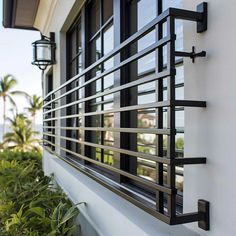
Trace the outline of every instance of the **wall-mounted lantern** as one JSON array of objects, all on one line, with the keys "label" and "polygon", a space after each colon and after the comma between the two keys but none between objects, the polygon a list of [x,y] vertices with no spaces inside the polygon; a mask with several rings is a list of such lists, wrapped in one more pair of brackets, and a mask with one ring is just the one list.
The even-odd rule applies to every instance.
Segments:
[{"label": "wall-mounted lantern", "polygon": [[32,64],[38,66],[39,68],[40,69],[44,71],[47,67],[48,65],[52,65],[56,63],[55,56],[56,43],[55,42],[55,33],[50,33],[50,37],[47,37],[41,34],[41,39],[36,41],[32,43],[33,49],[33,60]]}]

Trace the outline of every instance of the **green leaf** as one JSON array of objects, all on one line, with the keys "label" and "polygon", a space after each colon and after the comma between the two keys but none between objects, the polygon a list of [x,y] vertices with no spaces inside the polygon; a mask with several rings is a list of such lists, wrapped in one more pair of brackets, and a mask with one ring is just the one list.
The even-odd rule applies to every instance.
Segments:
[{"label": "green leaf", "polygon": [[46,235],[48,236],[56,236],[57,234],[57,230],[55,230],[51,231],[51,232]]},{"label": "green leaf", "polygon": [[73,218],[79,214],[79,211],[76,205],[75,205],[70,208],[68,210],[64,216],[63,217],[60,223],[60,225],[61,225],[65,223],[71,219],[72,218]]},{"label": "green leaf", "polygon": [[35,207],[31,208],[26,211],[26,215],[28,215],[30,213],[34,213],[43,218],[45,217],[45,210],[43,208],[39,207]]}]

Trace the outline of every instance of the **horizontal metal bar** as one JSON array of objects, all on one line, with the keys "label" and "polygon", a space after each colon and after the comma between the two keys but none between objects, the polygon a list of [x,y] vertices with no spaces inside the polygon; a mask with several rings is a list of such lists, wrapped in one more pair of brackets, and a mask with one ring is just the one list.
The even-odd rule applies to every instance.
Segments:
[{"label": "horizontal metal bar", "polygon": [[130,179],[134,180],[144,185],[154,189],[165,193],[170,195],[174,193],[176,193],[176,189],[171,189],[167,187],[163,186],[142,178],[129,173],[122,170],[118,169],[114,167],[103,163],[90,158],[74,152],[65,148],[61,147],[60,145],[54,144],[51,142],[47,140],[44,140],[44,142],[46,142],[53,146],[57,147],[64,151],[73,155],[79,157],[79,158],[94,164],[102,167],[108,170],[126,177]]},{"label": "horizontal metal bar", "polygon": [[145,104],[130,106],[123,107],[116,109],[111,109],[103,111],[91,112],[78,114],[65,116],[60,117],[56,117],[48,119],[44,119],[45,122],[55,120],[66,119],[80,117],[90,116],[106,114],[113,113],[129,111],[134,110],[139,110],[153,108],[164,107],[175,106],[194,107],[206,107],[206,102],[204,101],[200,101],[180,100],[175,100],[171,101],[167,100],[165,101],[157,102]]},{"label": "horizontal metal bar", "polygon": [[98,102],[90,103],[90,106],[97,106],[105,104],[104,105],[111,103],[115,102],[114,101],[114,99],[112,98],[110,99],[103,100]]},{"label": "horizontal metal bar", "polygon": [[47,133],[43,133],[43,135],[47,136],[54,137],[81,144],[86,145],[92,147],[99,148],[116,152],[129,155],[133,157],[138,157],[151,161],[165,164],[170,165],[170,159],[165,157],[160,157],[149,154],[144,153],[140,152],[133,151],[125,149],[122,149],[111,146],[107,146],[99,144],[83,141],[63,136],[60,136],[52,134]]},{"label": "horizontal metal bar", "polygon": [[90,39],[89,41],[91,42],[92,41],[105,29],[108,25],[112,23],[113,19],[113,14],[101,27]]},{"label": "horizontal metal bar", "polygon": [[106,131],[115,132],[132,133],[142,133],[153,134],[166,135],[170,135],[171,132],[170,129],[164,129],[166,128],[161,129],[153,128],[114,128],[108,127],[110,128],[100,127],[62,127],[56,126],[58,127],[52,126],[43,126],[43,128],[50,129],[58,129],[73,130],[77,130],[94,131]]},{"label": "horizontal metal bar", "polygon": [[200,12],[187,10],[175,8],[169,8],[168,11],[169,11],[169,15],[174,17],[175,19],[179,19],[193,21],[202,21],[203,19],[203,13]]},{"label": "horizontal metal bar", "polygon": [[175,56],[182,57],[192,57],[193,55],[193,53],[191,52],[185,52],[179,51],[175,51]]},{"label": "horizontal metal bar", "polygon": [[173,163],[170,164],[179,165],[184,165],[199,164],[206,164],[207,158],[203,157],[193,157],[189,158],[185,157],[186,158],[177,158],[172,161]]},{"label": "horizontal metal bar", "polygon": [[103,176],[87,166],[82,165],[74,160],[74,159],[68,157],[64,157],[51,150],[49,149],[51,148],[44,147],[47,151],[54,155],[58,158],[64,161],[69,165],[78,170],[84,174],[100,184],[133,204],[142,209],[153,216],[162,221],[168,224],[170,224],[170,218],[162,213],[158,212],[155,208],[150,205],[149,201],[145,201],[144,199],[140,197],[140,194],[135,194],[134,191],[129,191],[126,187],[121,184],[119,184]]},{"label": "horizontal metal bar", "polygon": [[[126,65],[134,61],[139,59],[144,56],[150,53],[156,49],[157,48],[167,43],[171,40],[171,36],[169,35],[164,38],[154,43],[148,47],[139,52],[134,55],[123,61],[117,65],[96,76],[92,78],[84,83],[69,91],[58,97],[60,97],[61,98],[71,93],[84,87],[101,78],[106,76],[111,73],[112,73]],[[51,102],[46,103],[44,106],[46,106],[52,102],[56,101],[58,99],[54,98]]]},{"label": "horizontal metal bar", "polygon": [[173,225],[182,224],[194,222],[204,220],[204,214],[203,214],[199,212],[194,212],[196,213],[189,213],[178,215],[175,217],[170,219],[170,225]]},{"label": "horizontal metal bar", "polygon": [[[115,193],[134,204],[147,212],[157,218],[168,224],[173,225],[188,223],[204,220],[205,220],[205,215],[200,212],[187,213],[179,215],[173,218],[171,218],[159,212],[152,207],[151,207],[149,202],[148,202],[127,190],[127,186],[125,189],[121,184],[119,184],[103,176],[87,166],[82,165],[73,159],[68,157],[64,157],[53,151],[50,148],[44,147],[46,150],[59,158],[64,161],[71,166],[77,169],[94,180]],[[52,143],[48,142],[49,143],[53,146],[57,146]]]},{"label": "horizontal metal bar", "polygon": [[134,110],[153,108],[170,106],[170,101],[164,101],[160,102],[157,102],[145,104],[140,105],[128,106],[115,109],[111,109],[103,111],[91,112],[78,114],[65,116],[61,117],[58,117],[49,119],[45,119],[44,121],[48,121],[61,119],[65,119],[72,118],[89,116],[107,114],[112,113],[129,111]]},{"label": "horizontal metal bar", "polygon": [[166,157],[160,157],[149,154],[123,149],[118,148],[111,146],[107,146],[79,140],[63,136],[56,135],[49,133],[44,132],[43,135],[47,136],[54,137],[70,141],[89,146],[102,149],[109,150],[120,153],[129,155],[133,157],[137,157],[145,159],[151,161],[168,165],[181,165],[200,164],[205,164],[206,162],[206,158],[204,157],[196,157],[186,158],[188,157],[182,158],[170,159]]},{"label": "horizontal metal bar", "polygon": [[168,17],[169,12],[170,11],[166,10],[141,29],[135,33],[117,47],[110,52],[108,54],[97,61],[90,66],[88,67],[79,74],[73,77],[72,78],[49,93],[44,97],[44,100],[48,98],[51,95],[55,93],[69,84],[75,80],[83,76],[90,71],[95,68],[102,63],[106,61],[121,51],[121,50],[135,41],[139,40],[141,38],[145,35],[147,34],[155,28],[156,24],[160,23],[161,22]]},{"label": "horizontal metal bar", "polygon": [[186,100],[175,100],[172,105],[176,106],[191,107],[201,107],[205,108],[207,105],[206,106],[206,101],[202,101]]},{"label": "horizontal metal bar", "polygon": [[[104,96],[118,92],[125,89],[131,88],[135,86],[141,85],[150,82],[167,77],[171,74],[170,73],[169,71],[165,71],[157,74],[153,74],[153,75],[147,78],[145,78],[145,77],[138,80],[133,81],[123,85],[116,87],[94,95],[78,100],[56,108],[48,111],[47,112],[47,113],[57,110],[61,109],[77,104],[91,100],[99,97]],[[45,115],[46,113],[46,112],[44,113]],[[77,90],[78,86],[76,89]],[[64,96],[59,96],[62,97]]]}]

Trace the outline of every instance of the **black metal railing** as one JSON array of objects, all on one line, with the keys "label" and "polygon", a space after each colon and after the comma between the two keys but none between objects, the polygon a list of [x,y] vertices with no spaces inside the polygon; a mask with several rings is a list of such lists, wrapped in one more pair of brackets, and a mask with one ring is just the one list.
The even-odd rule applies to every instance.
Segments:
[{"label": "black metal railing", "polygon": [[[206,157],[201,157],[185,158],[176,157],[175,140],[176,132],[175,115],[177,107],[206,107],[206,101],[176,100],[175,95],[176,59],[177,56],[194,58],[198,56],[205,56],[205,52],[197,53],[194,52],[190,53],[175,51],[175,44],[176,39],[175,30],[175,20],[179,19],[193,21],[197,21],[197,32],[202,32],[206,30],[207,24],[207,5],[205,3],[198,5],[198,11],[192,11],[170,8],[158,16],[152,21],[140,30],[127,39],[112,51],[48,94],[44,99],[44,143],[45,147],[48,145],[55,147],[54,154],[79,170],[113,191],[146,211],[161,220],[171,225],[180,224],[198,221],[201,228],[209,231],[209,202],[202,200],[198,200],[198,211],[186,214],[179,214],[176,210],[176,197],[177,193],[176,184],[176,166],[192,164],[206,164]],[[167,139],[166,156],[163,155],[163,146],[158,148],[157,155],[149,154],[114,146],[94,143],[85,139],[80,139],[64,136],[55,132],[46,132],[49,130],[76,130],[85,132],[94,131],[98,131],[102,132],[107,131],[121,133],[144,133],[155,134],[161,137],[166,134]],[[88,87],[95,81],[121,69],[131,63],[154,51],[158,51],[158,65],[155,73],[147,77],[141,78],[83,98],[74,101],[61,104],[62,99],[69,97],[72,93]],[[75,118],[83,118],[113,113],[120,113],[140,110],[152,108],[157,110],[158,117],[162,117],[164,107],[167,113],[167,127],[163,129],[163,122],[160,121],[155,128],[107,127],[91,127],[86,125],[75,127],[61,126],[59,121]],[[63,109],[67,109],[73,106],[86,103],[94,99],[126,90],[153,81],[161,81],[157,89],[158,97],[157,101],[144,104],[116,107],[108,110],[94,111],[87,111],[85,110],[75,114],[70,114],[58,115]],[[153,182],[119,168],[101,162],[86,155],[85,152],[79,153],[69,149],[66,145],[62,145],[62,140],[73,142],[86,147],[98,148],[104,150],[110,150],[117,153],[127,155],[131,158],[142,158],[156,163],[157,177],[157,181]],[[156,42],[133,55],[125,59],[111,68],[87,80],[83,83],[73,87],[68,90],[68,86],[79,79],[88,75],[91,71],[111,58],[122,53],[123,50],[143,37],[165,23],[167,32],[163,37],[160,33]],[[152,189],[156,194],[156,201],[151,203],[145,197],[138,194],[136,195],[121,183],[117,183],[104,176],[94,168],[90,168],[90,164],[95,165],[118,175],[125,177]],[[163,100],[163,84],[160,86],[163,79],[167,79],[167,100]],[[163,183],[163,169],[164,164],[167,177],[167,184]],[[163,56],[163,48],[166,48],[166,64],[164,67]],[[58,126],[51,126],[52,121],[58,121]],[[83,161],[82,163],[71,157],[70,154],[75,157]],[[52,142],[50,137],[59,140],[59,142]],[[165,206],[164,200],[166,196],[167,203]]]}]

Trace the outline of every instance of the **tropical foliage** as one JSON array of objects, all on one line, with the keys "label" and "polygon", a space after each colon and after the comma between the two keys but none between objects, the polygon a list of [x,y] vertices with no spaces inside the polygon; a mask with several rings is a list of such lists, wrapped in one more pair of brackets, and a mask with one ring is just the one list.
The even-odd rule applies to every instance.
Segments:
[{"label": "tropical foliage", "polygon": [[9,75],[4,76],[3,78],[0,78],[0,98],[2,98],[3,102],[3,135],[5,134],[6,122],[5,124],[6,112],[6,104],[8,100],[16,109],[16,104],[13,98],[14,95],[23,95],[28,96],[27,93],[20,91],[14,91],[13,89],[16,85],[17,84],[17,80],[13,77],[15,76],[9,74]]},{"label": "tropical foliage", "polygon": [[[40,144],[39,133],[35,131],[35,118],[38,111],[42,109],[42,101],[40,96],[34,95],[30,96],[26,93],[22,91],[14,91],[13,88],[17,84],[17,80],[11,75],[7,75],[0,79],[0,96],[3,101],[3,128],[2,135],[3,141],[0,145],[0,150],[4,148],[8,148],[24,152],[29,151],[36,151],[40,152],[41,150]],[[27,100],[29,105],[26,109],[27,113],[18,113],[17,107],[12,95],[24,95]],[[13,117],[6,117],[6,102],[9,101],[13,107]],[[6,133],[5,128],[6,130],[6,122],[8,122],[11,129],[11,132]]]},{"label": "tropical foliage", "polygon": [[41,166],[41,155],[34,152],[15,152],[7,150],[0,154],[0,235],[5,236],[70,236],[76,229],[74,222],[79,213],[79,211],[76,205],[73,206],[63,192],[58,188],[53,187],[52,182],[52,178],[44,176]]},{"label": "tropical foliage", "polygon": [[[76,228],[75,220],[79,213],[78,206],[71,203],[62,190],[52,185],[54,178],[44,176],[42,169],[41,151],[39,135],[35,130],[35,118],[37,113],[42,107],[42,103],[41,98],[36,95],[30,96],[23,92],[19,91],[12,91],[17,82],[15,78],[10,74],[0,79],[0,96],[3,101],[3,118],[4,122],[3,129],[3,141],[0,145],[0,236],[70,236],[75,232]],[[28,101],[29,105],[26,109],[27,113],[19,113],[13,98],[16,94],[24,95]],[[8,101],[13,105],[12,116],[6,118],[6,102]],[[6,120],[11,128],[10,132],[5,133]]]},{"label": "tropical foliage", "polygon": [[28,151],[35,151],[40,152],[41,148],[39,144],[40,143],[40,139],[39,139],[35,136],[39,133],[32,129],[32,122],[22,113],[17,113],[13,115],[13,118],[8,117],[7,120],[8,120],[10,124],[11,132],[6,133],[3,138],[4,138],[3,144],[3,148],[4,146],[8,148],[17,150],[25,152]]},{"label": "tropical foliage", "polygon": [[34,94],[34,95],[27,97],[29,105],[30,106],[26,108],[28,112],[29,112],[32,117],[33,121],[33,125],[35,128],[35,119],[37,112],[41,110],[43,105],[43,103],[40,96],[38,96]]}]

